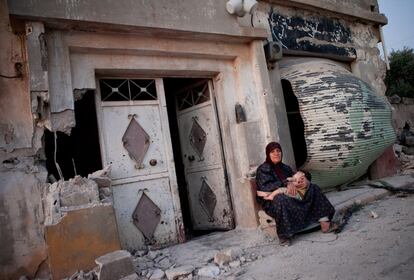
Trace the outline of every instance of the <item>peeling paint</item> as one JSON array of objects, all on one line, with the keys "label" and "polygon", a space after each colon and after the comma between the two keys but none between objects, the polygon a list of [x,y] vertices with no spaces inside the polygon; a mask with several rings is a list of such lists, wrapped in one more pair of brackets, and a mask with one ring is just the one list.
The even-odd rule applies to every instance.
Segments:
[{"label": "peeling paint", "polygon": [[322,59],[288,59],[280,63],[281,78],[290,81],[294,93],[297,97],[300,111],[305,127],[305,138],[308,157],[302,168],[311,172],[314,181],[322,187],[332,187],[355,179],[364,174],[371,163],[382,154],[385,149],[395,141],[395,135],[391,123],[391,110],[385,98],[376,94],[372,87],[356,77],[346,69],[330,60]]},{"label": "peeling paint", "polygon": [[287,14],[283,14],[278,10],[271,9],[269,16],[269,23],[274,41],[279,41],[284,49],[317,53],[321,53],[331,55],[342,57],[348,57],[352,59],[356,58],[356,50],[352,46],[352,41],[350,28],[340,21],[330,18],[322,16],[317,16],[307,17],[296,12]]}]

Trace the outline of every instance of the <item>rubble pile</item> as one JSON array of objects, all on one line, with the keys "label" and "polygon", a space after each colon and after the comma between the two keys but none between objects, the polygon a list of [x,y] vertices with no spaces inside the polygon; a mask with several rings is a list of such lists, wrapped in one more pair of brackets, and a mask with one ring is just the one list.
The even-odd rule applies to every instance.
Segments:
[{"label": "rubble pile", "polygon": [[399,144],[395,144],[394,147],[394,151],[401,163],[401,168],[402,174],[414,174],[414,133],[409,130],[409,129],[402,132],[399,138],[400,139]]},{"label": "rubble pile", "polygon": [[219,251],[209,260],[203,263],[197,263],[181,265],[177,265],[174,261],[174,258],[171,256],[168,248],[160,250],[152,251],[136,251],[134,254],[134,258],[135,270],[138,276],[138,279],[147,280],[159,280],[163,279],[174,280],[201,279],[231,279],[242,272],[242,267],[253,261],[258,259],[261,257],[253,253],[245,254],[243,250],[239,248],[229,248]]},{"label": "rubble pile", "polygon": [[111,180],[109,176],[110,170],[110,166],[108,166],[103,169],[95,172],[89,175],[88,178],[77,176],[67,181],[62,180],[49,185],[45,189],[43,196],[43,204],[45,212],[45,225],[52,225],[58,223],[63,216],[69,211],[71,211],[91,207],[105,203],[112,203]]}]

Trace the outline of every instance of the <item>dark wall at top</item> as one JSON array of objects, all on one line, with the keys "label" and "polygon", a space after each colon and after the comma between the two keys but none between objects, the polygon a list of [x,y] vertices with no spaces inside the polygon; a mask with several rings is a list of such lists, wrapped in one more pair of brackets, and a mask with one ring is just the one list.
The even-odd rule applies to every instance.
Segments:
[{"label": "dark wall at top", "polygon": [[[340,57],[351,60],[356,58],[356,51],[353,47],[343,46],[343,43],[347,45],[352,44],[351,32],[348,26],[343,25],[340,21],[326,17],[320,16],[314,16],[306,18],[298,16],[289,16],[283,15],[277,11],[272,10],[269,17],[269,21],[272,32],[273,41],[278,41],[282,43],[283,49],[298,51],[302,51]],[[314,41],[318,39],[318,44]]]}]

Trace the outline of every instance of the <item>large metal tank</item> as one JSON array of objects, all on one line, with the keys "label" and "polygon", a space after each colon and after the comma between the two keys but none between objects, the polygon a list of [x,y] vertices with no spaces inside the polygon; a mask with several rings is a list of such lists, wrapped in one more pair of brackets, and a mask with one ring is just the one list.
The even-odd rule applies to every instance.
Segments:
[{"label": "large metal tank", "polygon": [[300,168],[311,172],[313,178],[312,181],[318,184],[323,188],[333,187],[356,179],[366,172],[370,164],[382,154],[384,150],[394,142],[395,134],[392,124],[391,109],[385,98],[377,94],[371,86],[355,76],[342,65],[327,59],[318,59],[305,58],[280,61],[281,78],[290,82],[292,90],[298,101],[300,115],[303,121],[303,130],[307,155],[304,163]]}]

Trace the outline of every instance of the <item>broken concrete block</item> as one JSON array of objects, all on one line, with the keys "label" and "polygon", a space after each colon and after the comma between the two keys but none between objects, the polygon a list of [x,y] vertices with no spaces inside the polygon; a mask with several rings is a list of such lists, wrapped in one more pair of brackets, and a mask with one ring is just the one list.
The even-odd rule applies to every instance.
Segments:
[{"label": "broken concrete block", "polygon": [[116,225],[114,210],[111,205],[100,205],[95,207],[81,209],[67,212],[57,224],[45,226],[45,230],[46,242],[48,246],[49,260],[53,279],[61,279],[70,276],[81,268],[88,271],[96,266],[94,260],[98,257],[109,252],[120,249],[120,245]]},{"label": "broken concrete block", "polygon": [[99,188],[107,188],[111,187],[112,183],[112,182],[111,178],[107,177],[96,177],[92,178],[88,178],[96,182]]},{"label": "broken concrete block", "polygon": [[159,254],[159,252],[157,251],[149,251],[146,256],[148,259],[154,260]]},{"label": "broken concrete block", "polygon": [[166,269],[167,269],[171,266],[171,262],[170,262],[168,257],[166,257],[164,258],[157,263],[157,266],[165,270]]},{"label": "broken concrete block", "polygon": [[182,266],[166,270],[165,273],[168,280],[175,280],[179,278],[179,277],[186,276],[190,274],[194,271],[194,267],[191,265],[185,265],[183,266]]},{"label": "broken concrete block", "polygon": [[131,255],[128,251],[122,250],[118,250],[107,254],[100,257],[95,260],[96,263],[99,267],[98,276],[98,280],[109,280],[120,279],[126,276],[133,274],[136,276]]},{"label": "broken concrete block", "polygon": [[220,266],[222,266],[234,260],[239,256],[242,254],[242,250],[239,248],[227,248],[229,249],[222,250],[215,254],[214,258],[214,262]]},{"label": "broken concrete block", "polygon": [[240,260],[236,260],[231,262],[230,261],[229,266],[232,268],[236,268],[240,267],[241,263],[240,264]]},{"label": "broken concrete block", "polygon": [[160,280],[164,278],[165,274],[165,272],[163,270],[159,269],[155,269],[152,273],[149,279],[150,280]]},{"label": "broken concrete block", "polygon": [[103,168],[104,169],[98,170],[88,175],[88,178],[91,179],[99,177],[110,177],[111,167],[111,165],[108,165]]},{"label": "broken concrete block", "polygon": [[58,182],[58,187],[60,191],[60,203],[62,207],[66,207],[83,205],[96,202],[99,202],[99,193],[97,185],[95,182],[89,179],[78,176],[76,176],[68,181]]},{"label": "broken concrete block", "polygon": [[220,273],[220,268],[215,265],[209,265],[200,269],[199,270],[197,274],[198,276],[214,278],[218,276]]}]

